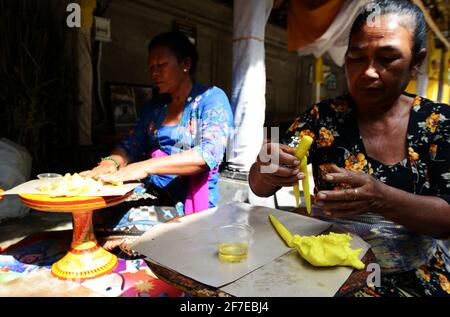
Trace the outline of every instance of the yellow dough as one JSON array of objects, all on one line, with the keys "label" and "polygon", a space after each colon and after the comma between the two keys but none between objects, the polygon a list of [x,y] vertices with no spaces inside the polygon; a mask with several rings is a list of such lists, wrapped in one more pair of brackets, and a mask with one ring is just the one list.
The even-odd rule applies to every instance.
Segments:
[{"label": "yellow dough", "polygon": [[315,236],[305,236],[293,235],[270,213],[269,218],[274,227],[289,247],[296,248],[300,255],[312,265],[321,267],[328,266],[349,266],[358,269],[363,269],[365,266],[363,262],[359,260],[358,256],[362,250],[360,249],[351,249],[350,244],[352,237],[348,234],[328,233],[330,234]]},{"label": "yellow dough", "polygon": [[[299,171],[304,173],[305,177],[302,181],[305,203],[308,214],[310,214],[311,210],[311,201],[309,189],[309,178],[307,166],[308,165],[307,158],[307,154],[313,142],[313,138],[305,134],[301,139],[295,151],[295,156],[300,160]],[[294,189],[294,194],[296,202],[296,206],[298,209],[300,202],[300,193],[298,181],[294,186],[293,191]]]},{"label": "yellow dough", "polygon": [[38,190],[53,197],[64,196],[71,197],[89,193],[94,195],[101,189],[103,185],[101,181],[95,180],[91,178],[86,178],[81,176],[77,173],[73,174],[68,173],[63,177],[50,184],[43,185],[38,187]]}]

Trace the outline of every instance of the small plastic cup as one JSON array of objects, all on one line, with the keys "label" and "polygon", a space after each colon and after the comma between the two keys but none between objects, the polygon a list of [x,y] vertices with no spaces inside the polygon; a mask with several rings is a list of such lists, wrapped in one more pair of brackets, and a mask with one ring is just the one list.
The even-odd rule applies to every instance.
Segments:
[{"label": "small plastic cup", "polygon": [[252,227],[246,224],[231,224],[218,227],[216,233],[217,237],[218,257],[220,261],[231,263],[236,263],[241,262],[247,259],[250,244],[251,244],[254,231]]},{"label": "small plastic cup", "polygon": [[41,186],[45,186],[44,185],[48,186],[52,184],[58,179],[62,177],[62,175],[61,174],[53,173],[43,173],[37,175],[38,179],[40,180]]}]

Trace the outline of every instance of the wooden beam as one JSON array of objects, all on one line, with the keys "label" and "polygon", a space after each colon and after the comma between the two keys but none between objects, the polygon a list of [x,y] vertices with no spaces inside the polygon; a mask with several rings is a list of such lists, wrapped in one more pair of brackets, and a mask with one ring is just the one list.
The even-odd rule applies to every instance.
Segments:
[{"label": "wooden beam", "polygon": [[449,41],[443,34],[433,20],[433,19],[421,0],[412,0],[412,2],[418,6],[422,11],[424,14],[426,21],[430,28],[444,45],[446,46],[447,50],[450,50],[450,45]]}]

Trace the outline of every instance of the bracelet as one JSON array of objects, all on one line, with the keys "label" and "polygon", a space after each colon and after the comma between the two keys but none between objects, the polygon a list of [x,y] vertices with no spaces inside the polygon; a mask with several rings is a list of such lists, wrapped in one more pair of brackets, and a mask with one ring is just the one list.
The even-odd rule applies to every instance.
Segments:
[{"label": "bracelet", "polygon": [[101,161],[108,160],[110,160],[114,162],[116,169],[117,170],[119,170],[120,165],[117,160],[111,157],[112,156],[109,156],[101,158]]}]

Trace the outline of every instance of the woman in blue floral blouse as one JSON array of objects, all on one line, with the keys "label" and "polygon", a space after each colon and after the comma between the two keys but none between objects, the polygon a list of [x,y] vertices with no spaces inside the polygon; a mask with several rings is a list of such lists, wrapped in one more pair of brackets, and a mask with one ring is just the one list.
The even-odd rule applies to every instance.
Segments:
[{"label": "woman in blue floral blouse", "polygon": [[231,108],[227,97],[223,91],[216,87],[206,87],[198,83],[194,83],[191,77],[197,65],[197,52],[194,46],[183,34],[176,32],[169,32],[158,35],[149,44],[149,65],[152,78],[162,96],[145,107],[134,129],[107,158],[102,159],[98,166],[84,175],[98,177],[104,180],[113,182],[146,179],[151,186],[155,186],[168,194],[174,203],[184,204],[184,212],[187,214],[204,210],[216,206],[218,199],[218,168],[224,155],[227,140],[233,125]]},{"label": "woman in blue floral blouse", "polygon": [[[422,12],[417,7],[406,1],[376,1],[381,11],[378,23],[368,23],[371,11],[364,11],[356,20],[351,30],[345,65],[349,94],[316,104],[293,123],[284,137],[282,144],[268,144],[272,153],[279,153],[279,163],[257,161],[251,168],[249,180],[252,190],[259,196],[270,196],[282,186],[290,186],[305,176],[296,169],[299,163],[292,151],[303,134],[315,138],[309,154],[309,160],[312,164],[316,189],[315,206],[321,218],[345,226],[369,242],[382,269],[382,287],[368,287],[361,295],[450,295],[449,272],[444,259],[448,251],[437,247],[439,239],[446,239],[450,233],[450,106],[403,92],[417,72],[426,55],[426,27]],[[260,167],[271,163],[277,172],[270,174],[262,173]],[[441,241],[440,246],[446,245]]]}]

